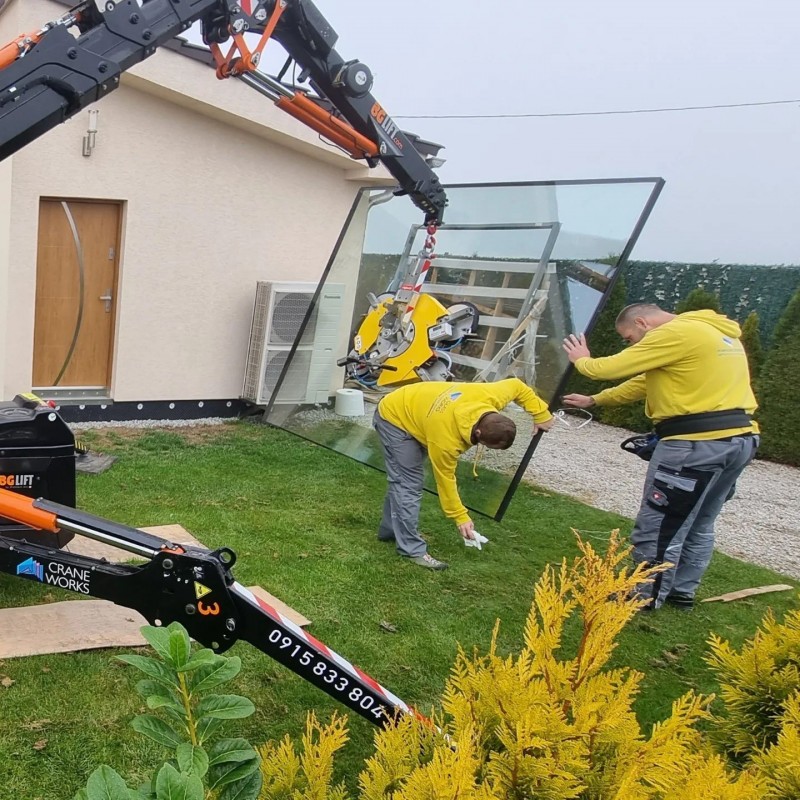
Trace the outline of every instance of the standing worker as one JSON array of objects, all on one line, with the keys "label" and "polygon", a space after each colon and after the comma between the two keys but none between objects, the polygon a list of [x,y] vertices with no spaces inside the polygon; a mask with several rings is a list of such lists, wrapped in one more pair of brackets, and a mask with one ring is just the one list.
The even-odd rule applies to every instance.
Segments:
[{"label": "standing worker", "polygon": [[395,541],[398,553],[419,565],[434,570],[446,569],[448,564],[430,556],[425,541],[417,530],[423,487],[423,463],[426,450],[431,462],[441,505],[445,515],[454,520],[462,538],[474,539],[474,526],[458,494],[455,472],[459,456],[475,444],[492,449],[508,449],[517,435],[514,421],[498,412],[511,402],[516,402],[533,416],[535,434],[538,429],[549,430],[553,423],[547,404],[519,379],[511,378],[491,383],[419,382],[402,387],[383,398],[376,409],[373,422],[384,452],[388,484],[378,536],[381,541]]},{"label": "standing worker", "polygon": [[581,374],[596,380],[630,379],[592,396],[573,394],[563,397],[565,404],[582,408],[623,404],[646,399],[646,414],[654,421],[658,441],[650,460],[641,504],[631,537],[635,562],[653,565],[669,562],[674,568],[657,575],[653,584],[640,588],[640,595],[650,600],[649,609],[658,609],[664,602],[685,610],[693,609],[695,594],[713,554],[714,523],[737,478],[754,457],[759,441],[758,428],[751,417],[757,406],[750,384],[748,361],[740,340],[741,330],[737,323],[709,309],[674,315],[653,304],[634,304],[623,309],[616,320],[616,330],[631,346],[611,357],[592,358],[583,335],[571,335],[563,341],[567,356]]}]

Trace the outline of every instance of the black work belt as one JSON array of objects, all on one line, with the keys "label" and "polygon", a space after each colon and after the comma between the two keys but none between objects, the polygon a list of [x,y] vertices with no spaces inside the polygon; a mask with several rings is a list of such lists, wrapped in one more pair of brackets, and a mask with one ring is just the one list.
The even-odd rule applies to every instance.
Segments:
[{"label": "black work belt", "polygon": [[753,419],[742,409],[725,410],[684,415],[663,420],[655,425],[655,430],[660,438],[710,432],[729,429],[751,427]]}]

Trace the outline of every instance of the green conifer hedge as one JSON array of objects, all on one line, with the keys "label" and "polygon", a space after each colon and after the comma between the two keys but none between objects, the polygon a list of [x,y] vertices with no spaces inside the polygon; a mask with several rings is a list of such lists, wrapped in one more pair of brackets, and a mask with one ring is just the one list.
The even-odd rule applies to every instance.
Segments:
[{"label": "green conifer hedge", "polygon": [[760,407],[757,417],[762,430],[761,455],[770,459],[800,466],[800,430],[796,418],[797,388],[800,384],[800,290],[793,295],[776,327],[772,344],[767,354],[760,372],[758,384],[760,397]]}]

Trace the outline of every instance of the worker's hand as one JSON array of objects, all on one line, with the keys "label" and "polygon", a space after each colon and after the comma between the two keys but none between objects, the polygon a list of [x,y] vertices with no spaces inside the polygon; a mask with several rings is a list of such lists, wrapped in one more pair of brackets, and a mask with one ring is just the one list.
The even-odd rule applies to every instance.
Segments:
[{"label": "worker's hand", "polygon": [[595,401],[592,396],[588,396],[580,394],[570,394],[562,397],[562,402],[567,406],[581,408],[589,408],[595,405]]},{"label": "worker's hand", "polygon": [[591,354],[586,343],[585,335],[581,333],[577,335],[571,334],[563,340],[563,347],[570,362],[574,364],[579,359],[585,357],[591,357]]},{"label": "worker's hand", "polygon": [[556,422],[555,417],[543,422],[534,422],[533,436],[540,430],[546,432],[550,430]]},{"label": "worker's hand", "polygon": [[474,524],[472,520],[469,520],[463,523],[458,524],[458,529],[460,534],[462,538],[471,540],[475,538],[474,533]]}]

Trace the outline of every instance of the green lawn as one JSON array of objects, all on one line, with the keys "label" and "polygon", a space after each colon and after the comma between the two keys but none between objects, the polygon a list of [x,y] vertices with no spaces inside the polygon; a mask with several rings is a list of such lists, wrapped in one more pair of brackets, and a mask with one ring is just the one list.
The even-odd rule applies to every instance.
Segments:
[{"label": "green lawn", "polygon": [[[502,619],[501,646],[516,647],[531,601],[533,585],[545,564],[576,553],[571,527],[581,530],[602,550],[604,533],[618,526],[627,534],[631,521],[589,508],[565,497],[521,486],[502,524],[482,519],[478,528],[492,540],[482,553],[463,546],[452,524],[441,515],[435,496],[425,496],[421,523],[435,555],[449,561],[452,569],[439,574],[424,570],[397,557],[392,547],[374,538],[386,480],[381,473],[268,426],[240,423],[212,429],[118,433],[112,430],[85,435],[84,441],[93,449],[116,454],[119,460],[103,475],[79,475],[78,498],[83,509],[136,527],[180,523],[209,547],[228,546],[237,552],[236,579],[244,585],[259,584],[310,618],[312,634],[361,667],[409,703],[428,709],[441,691],[458,644],[486,648],[496,618]],[[149,775],[163,753],[129,728],[130,718],[144,709],[133,687],[139,676],[114,660],[115,650],[0,661],[0,796],[22,800],[70,798],[98,764],[110,763],[132,783]],[[709,693],[717,688],[702,660],[710,630],[738,643],[752,633],[768,607],[780,613],[798,606],[797,594],[786,592],[725,604],[702,605],[691,615],[667,609],[638,619],[624,635],[614,659],[648,673],[638,707],[644,725],[665,717],[673,700],[690,686]],[[255,716],[232,728],[256,743],[301,731],[308,708],[326,718],[338,705],[326,695],[242,642],[230,651],[242,657],[245,668],[230,690],[251,697],[258,709]],[[701,590],[707,596],[750,586],[788,581],[772,572],[717,555]],[[0,607],[51,602],[72,597],[14,577],[0,575]],[[351,716],[351,740],[340,766],[351,785],[371,741],[372,726]],[[398,632],[385,633],[380,622],[391,622]]]}]

